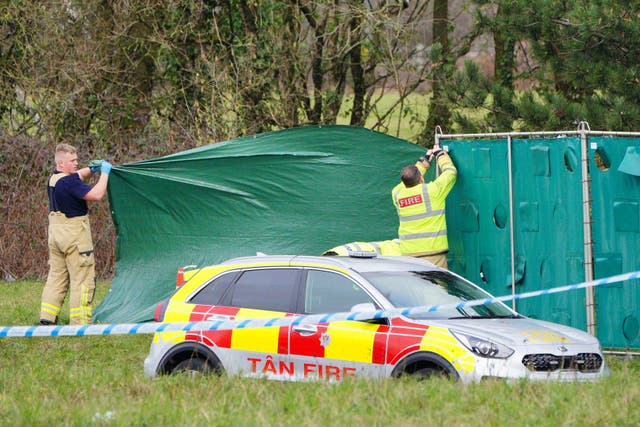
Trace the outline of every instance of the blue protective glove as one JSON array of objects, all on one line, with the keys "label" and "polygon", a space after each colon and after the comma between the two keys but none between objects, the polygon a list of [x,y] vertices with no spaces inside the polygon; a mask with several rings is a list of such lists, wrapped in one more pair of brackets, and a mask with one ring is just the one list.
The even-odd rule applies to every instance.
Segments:
[{"label": "blue protective glove", "polygon": [[91,172],[94,173],[95,173],[100,170],[101,165],[103,161],[104,160],[91,160],[89,163],[88,167],[89,167]]},{"label": "blue protective glove", "polygon": [[112,166],[110,163],[106,161],[102,161],[100,168],[101,173],[106,174],[108,175],[110,172],[112,168]]}]

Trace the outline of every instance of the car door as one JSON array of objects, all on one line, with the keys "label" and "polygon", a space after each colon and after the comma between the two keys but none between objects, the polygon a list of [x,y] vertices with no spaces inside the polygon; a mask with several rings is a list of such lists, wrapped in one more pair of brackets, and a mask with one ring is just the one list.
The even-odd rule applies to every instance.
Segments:
[{"label": "car door", "polygon": [[[354,321],[334,321],[318,324],[302,322],[291,325],[289,330],[290,340],[289,349],[296,379],[325,379],[331,381],[338,381],[358,375],[377,377],[385,375],[385,356],[389,329],[384,320],[377,323]],[[371,297],[359,284],[349,277],[339,272],[319,269],[306,269],[303,278],[299,307],[304,314],[313,314],[347,312],[356,304],[370,303],[375,306],[375,302]]]},{"label": "car door", "polygon": [[[196,320],[234,320],[272,318],[290,316],[295,309],[302,270],[298,268],[273,267],[243,269],[237,272],[216,305],[208,307],[202,303],[200,311],[202,318]],[[212,345],[226,370],[230,373],[238,373],[250,376],[264,376],[269,378],[286,379],[291,376],[288,349],[288,326],[244,327],[229,330],[207,331],[203,333]],[[208,292],[206,288],[192,299],[203,303],[209,293],[212,298],[217,298],[221,291],[213,289]],[[201,292],[203,297],[199,298]]]}]

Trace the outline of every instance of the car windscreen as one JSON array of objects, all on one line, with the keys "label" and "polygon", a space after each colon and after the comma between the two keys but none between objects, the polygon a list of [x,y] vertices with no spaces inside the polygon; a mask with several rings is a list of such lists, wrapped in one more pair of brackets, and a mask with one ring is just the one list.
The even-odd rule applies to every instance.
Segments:
[{"label": "car windscreen", "polygon": [[484,318],[517,317],[504,303],[497,302],[485,305],[458,307],[454,306],[459,303],[473,300],[491,298],[489,294],[472,284],[450,273],[438,271],[380,271],[376,272],[363,273],[364,277],[372,284],[397,308],[441,305],[445,306],[440,309],[422,314],[412,315],[413,318]]}]

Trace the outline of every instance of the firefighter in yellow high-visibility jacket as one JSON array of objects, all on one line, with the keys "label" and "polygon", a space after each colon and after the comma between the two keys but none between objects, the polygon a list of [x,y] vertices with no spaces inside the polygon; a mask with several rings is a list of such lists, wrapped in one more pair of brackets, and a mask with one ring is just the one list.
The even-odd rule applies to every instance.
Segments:
[{"label": "firefighter in yellow high-visibility jacket", "polygon": [[[457,170],[449,155],[438,147],[428,151],[425,157],[420,158],[415,164],[404,167],[401,174],[401,182],[392,189],[392,198],[399,217],[399,230],[400,252],[405,255],[423,258],[443,268],[447,268],[447,259],[448,245],[445,212],[445,201],[448,194],[453,187],[457,177]],[[441,173],[432,182],[424,183],[424,175],[435,158]]]},{"label": "firefighter in yellow high-visibility jacket", "polygon": [[397,239],[390,240],[369,242],[353,242],[332,248],[324,252],[323,255],[349,256],[350,254],[362,252],[363,253],[376,253],[380,255],[394,255],[396,256],[401,255],[399,249],[399,240]]}]

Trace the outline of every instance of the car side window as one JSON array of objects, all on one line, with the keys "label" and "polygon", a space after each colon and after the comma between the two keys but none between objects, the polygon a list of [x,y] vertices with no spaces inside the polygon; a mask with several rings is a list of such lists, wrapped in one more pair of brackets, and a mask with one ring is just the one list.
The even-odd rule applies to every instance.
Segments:
[{"label": "car side window", "polygon": [[188,301],[193,304],[210,305],[218,305],[228,286],[234,281],[238,274],[237,272],[231,272],[218,277],[209,283],[204,287]]},{"label": "car side window", "polygon": [[308,270],[306,279],[305,302],[305,314],[313,314],[343,312],[348,312],[354,305],[362,303],[375,303],[372,299],[357,283],[346,277],[337,273],[327,271],[315,270]]},{"label": "car side window", "polygon": [[236,283],[232,286],[231,291],[230,305],[234,307],[251,308],[265,310],[285,312],[293,312],[296,299],[299,279],[301,272],[299,269],[257,269],[253,270],[244,271]]}]

